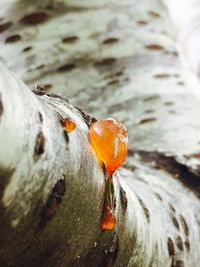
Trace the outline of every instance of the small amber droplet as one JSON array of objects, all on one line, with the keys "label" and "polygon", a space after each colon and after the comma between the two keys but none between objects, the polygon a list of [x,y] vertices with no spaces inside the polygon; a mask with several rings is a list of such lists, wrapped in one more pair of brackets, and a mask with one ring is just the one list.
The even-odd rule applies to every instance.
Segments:
[{"label": "small amber droplet", "polygon": [[100,160],[105,164],[106,172],[110,176],[122,165],[125,160],[127,154],[128,146],[128,142],[127,131],[124,125],[116,120],[111,119],[99,120],[91,125],[89,132],[90,141],[92,145]]},{"label": "small amber droplet", "polygon": [[68,133],[72,132],[76,127],[76,123],[70,118],[64,118],[62,121],[62,125],[63,127],[66,131]]},{"label": "small amber droplet", "polygon": [[117,222],[114,214],[113,211],[112,207],[109,205],[105,205],[103,209],[103,212],[101,222],[101,228],[105,230],[112,230],[115,226]]}]

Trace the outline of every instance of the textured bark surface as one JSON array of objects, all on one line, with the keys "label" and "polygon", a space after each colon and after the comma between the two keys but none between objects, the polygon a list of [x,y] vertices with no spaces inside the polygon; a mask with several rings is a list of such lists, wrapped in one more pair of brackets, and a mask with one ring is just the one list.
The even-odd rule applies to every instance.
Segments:
[{"label": "textured bark surface", "polygon": [[[171,2],[166,0],[174,24],[171,23],[165,5],[157,0],[127,1],[34,1],[2,1],[0,13],[0,52],[1,62],[16,72],[29,87],[33,88],[36,83],[44,84],[47,94],[55,93],[69,99],[70,103],[57,96],[46,95],[37,88],[32,92],[12,73],[1,65],[0,70],[0,213],[0,265],[5,266],[136,266],[197,267],[200,259],[200,170],[200,141],[199,137],[200,121],[200,102],[197,89],[198,81],[181,65],[175,40],[179,35],[171,30],[176,23],[174,7]],[[113,231],[104,232],[99,227],[104,197],[104,173],[96,158],[91,152],[88,136],[88,128],[93,120],[70,104],[77,106],[96,118],[112,117],[122,121],[128,127],[129,139],[129,154],[126,162],[115,176],[114,183],[116,202],[115,211],[118,223]],[[60,121],[62,117],[72,117],[75,121],[78,127],[69,135],[64,134]],[[181,57],[187,58],[182,52]]]}]

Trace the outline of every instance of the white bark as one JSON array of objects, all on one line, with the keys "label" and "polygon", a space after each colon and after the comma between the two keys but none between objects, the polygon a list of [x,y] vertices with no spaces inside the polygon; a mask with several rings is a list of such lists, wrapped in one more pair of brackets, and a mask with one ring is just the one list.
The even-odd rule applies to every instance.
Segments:
[{"label": "white bark", "polygon": [[199,49],[200,41],[200,2],[197,0],[183,0],[185,1],[178,0],[172,1],[174,0],[164,0],[169,10],[170,16],[174,25],[176,36],[183,59],[183,61],[188,68],[193,71],[195,75],[199,77],[200,67],[199,63],[200,57]]},{"label": "white bark", "polygon": [[[0,145],[1,149],[0,162],[1,169],[2,215],[0,222],[2,231],[0,253],[0,258],[3,266],[145,266],[175,266],[198,267],[200,252],[199,244],[200,240],[199,165],[199,101],[195,87],[191,89],[190,74],[181,68],[176,49],[176,44],[172,38],[172,28],[165,7],[157,1],[93,1],[65,1],[61,2],[37,1],[33,4],[28,1],[4,1],[0,11],[5,21],[16,21],[16,23],[1,33],[0,55],[3,62],[20,75],[25,82],[30,86],[38,82],[51,85],[50,92],[55,92],[67,97],[74,103],[96,117],[113,117],[126,123],[129,134],[129,155],[126,163],[115,177],[116,213],[118,222],[115,230],[110,232],[102,232],[99,226],[104,194],[104,175],[95,157],[91,154],[88,139],[88,129],[79,111],[61,98],[45,96],[36,96],[14,75],[1,66],[0,79],[0,94],[3,113],[0,118]],[[17,22],[27,14],[40,9],[50,15],[46,21],[31,26]],[[58,114],[71,117],[77,122],[77,129],[69,135],[69,143],[65,140]],[[63,186],[63,175],[65,176],[66,190],[60,206],[56,201],[54,184]],[[46,213],[53,202],[57,203],[55,216],[49,220]],[[22,39],[13,43],[3,42],[9,37],[19,33]],[[21,50],[28,47],[33,47],[25,52]],[[42,140],[45,147],[40,147]],[[25,235],[25,242],[20,238]]]},{"label": "white bark", "polygon": [[[97,235],[104,188],[104,181],[102,172],[90,150],[88,142],[88,128],[77,110],[72,107],[69,103],[59,98],[54,98],[46,96],[37,97],[16,77],[1,66],[0,82],[1,101],[3,108],[0,131],[1,149],[0,157],[2,194],[1,203],[2,207],[1,220],[1,265],[6,266],[19,266],[28,264],[37,265],[37,261],[32,263],[33,258],[38,254],[38,265],[43,251],[49,247],[53,241],[60,243],[64,241],[67,252],[63,260],[67,256],[66,264],[73,260],[95,241]],[[58,198],[62,200],[63,194],[65,203],[58,216],[38,237],[38,233],[48,220],[48,205],[53,206]],[[61,116],[73,118],[77,125],[76,131],[69,135],[69,141],[67,141],[62,128],[58,111]],[[22,253],[24,246],[21,239],[23,235],[30,254],[33,253],[32,257],[28,254],[29,258]],[[66,184],[67,194],[56,192],[52,191],[53,186],[61,184],[63,192]],[[44,241],[48,245],[40,251],[36,253],[35,249]],[[73,244],[67,245],[69,239],[73,239]],[[91,207],[86,214],[85,210],[86,206]],[[89,206],[90,201],[97,203]],[[53,265],[53,259],[47,266]],[[34,235],[39,239],[34,242]],[[91,199],[86,198],[89,192]],[[83,230],[87,232],[84,238]],[[49,199],[50,194],[53,199]],[[7,231],[3,230],[8,227]]]}]

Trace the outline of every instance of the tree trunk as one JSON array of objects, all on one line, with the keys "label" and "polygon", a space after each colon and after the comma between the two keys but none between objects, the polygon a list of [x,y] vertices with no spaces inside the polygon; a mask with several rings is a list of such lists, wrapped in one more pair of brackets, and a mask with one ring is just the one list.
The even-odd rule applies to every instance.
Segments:
[{"label": "tree trunk", "polygon": [[[102,0],[72,1],[2,1],[0,28],[1,34],[0,55],[2,63],[18,74],[16,75],[0,64],[0,215],[0,266],[78,266],[181,267],[198,267],[200,258],[200,173],[199,169],[200,153],[199,134],[200,124],[199,119],[200,115],[197,80],[193,83],[190,72],[181,66],[176,48],[176,44],[172,38],[173,33],[166,7],[158,1],[149,0],[135,1]],[[99,118],[112,117],[123,122],[127,126],[129,138],[129,150],[126,162],[114,176],[115,213],[117,220],[117,224],[113,231],[102,230],[100,226],[105,193],[105,172],[91,148],[88,131],[94,120],[93,116]],[[72,118],[76,124],[75,130],[68,134],[62,128],[62,118]],[[19,76],[31,88],[37,83],[43,84],[46,91],[39,85],[32,91],[20,80]],[[166,0],[170,13],[172,15],[174,6]],[[91,117],[85,114],[81,109],[85,110]],[[70,102],[62,98],[67,97]]]}]

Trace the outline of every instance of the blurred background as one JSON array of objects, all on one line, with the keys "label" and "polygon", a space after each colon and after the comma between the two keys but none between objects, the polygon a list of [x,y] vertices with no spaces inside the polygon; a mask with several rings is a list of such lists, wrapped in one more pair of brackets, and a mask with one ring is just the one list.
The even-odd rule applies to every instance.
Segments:
[{"label": "blurred background", "polygon": [[8,67],[18,74],[31,89],[37,84],[41,84],[45,86],[47,93],[56,93],[69,99],[74,104],[96,118],[113,117],[123,122],[127,127],[129,132],[130,148],[141,150],[159,150],[171,155],[176,155],[180,161],[196,167],[199,163],[198,157],[190,157],[191,154],[197,154],[200,149],[199,126],[199,52],[200,1],[196,0],[121,0],[59,0],[34,1],[24,0],[0,0],[0,60]]}]

